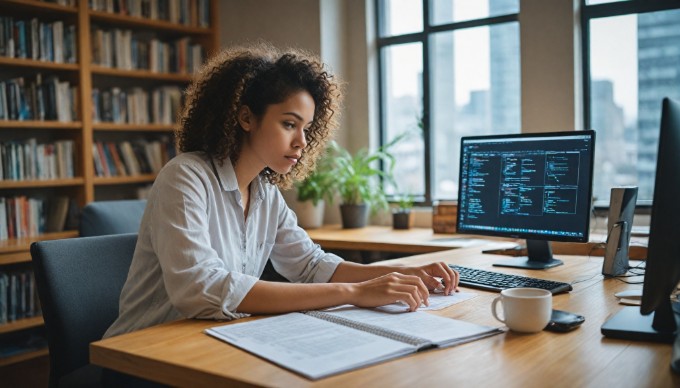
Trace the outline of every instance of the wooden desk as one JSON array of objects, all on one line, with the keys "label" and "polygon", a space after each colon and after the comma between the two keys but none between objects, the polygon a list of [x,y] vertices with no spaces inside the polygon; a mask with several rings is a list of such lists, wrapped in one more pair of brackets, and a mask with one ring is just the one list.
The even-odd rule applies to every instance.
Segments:
[{"label": "wooden desk", "polygon": [[515,239],[490,238],[482,236],[477,236],[453,234],[435,234],[431,228],[412,228],[405,230],[396,230],[388,226],[370,226],[354,229],[344,229],[339,225],[325,225],[321,228],[306,230],[310,237],[324,249],[360,250],[394,252],[414,254],[423,253],[437,252],[464,247],[470,243],[478,242],[481,244],[490,239],[501,242],[508,242],[507,246],[513,246]]},{"label": "wooden desk", "polygon": [[[680,386],[680,376],[673,375],[669,367],[671,345],[607,339],[600,334],[600,327],[609,315],[621,309],[613,295],[617,291],[635,287],[613,279],[603,280],[601,274],[602,259],[571,256],[562,258],[566,264],[546,271],[529,272],[531,276],[571,282],[579,279],[572,292],[555,296],[553,308],[582,313],[587,319],[581,327],[569,333],[543,332],[531,335],[507,333],[451,348],[427,351],[316,381],[309,380],[202,333],[205,328],[223,323],[211,321],[183,320],[96,342],[91,345],[90,359],[94,364],[168,384],[183,386],[219,386],[234,385],[296,387],[383,387],[464,386],[543,387],[548,386],[605,387],[663,387]],[[486,325],[499,325],[491,315],[490,305],[496,293],[470,290],[479,294],[475,298],[433,313]],[[500,259],[495,255],[481,254],[478,247],[425,254],[397,260],[402,263],[415,264],[438,260],[483,268],[491,268],[491,263]],[[502,269],[511,273],[527,273],[521,269]]]},{"label": "wooden desk", "polygon": [[[362,250],[371,251],[397,252],[411,254],[436,252],[468,246],[467,242],[483,240],[502,242],[507,242],[509,247],[514,244],[525,245],[525,240],[473,235],[453,234],[436,234],[429,228],[413,228],[406,230],[396,230],[389,226],[368,226],[356,229],[344,229],[339,225],[325,225],[320,228],[306,230],[310,237],[324,249]],[[565,255],[604,256],[604,246],[602,242],[607,240],[605,235],[591,234],[589,243],[551,242],[553,253]],[[629,252],[629,256],[634,259],[645,259],[647,252],[646,246],[647,238],[634,237]],[[496,249],[505,255],[518,256],[526,255],[526,250],[518,249],[501,249],[502,243],[489,249]]]}]

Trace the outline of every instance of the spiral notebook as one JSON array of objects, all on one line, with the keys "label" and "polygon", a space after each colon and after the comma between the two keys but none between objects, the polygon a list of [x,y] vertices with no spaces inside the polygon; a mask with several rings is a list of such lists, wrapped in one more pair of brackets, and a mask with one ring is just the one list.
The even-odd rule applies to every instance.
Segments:
[{"label": "spiral notebook", "polygon": [[293,313],[240,323],[228,324],[207,329],[206,333],[310,379],[317,379],[374,364],[430,348],[452,346],[501,333],[500,329],[442,317],[424,312],[395,313],[351,307],[328,311],[311,311],[303,313]]}]

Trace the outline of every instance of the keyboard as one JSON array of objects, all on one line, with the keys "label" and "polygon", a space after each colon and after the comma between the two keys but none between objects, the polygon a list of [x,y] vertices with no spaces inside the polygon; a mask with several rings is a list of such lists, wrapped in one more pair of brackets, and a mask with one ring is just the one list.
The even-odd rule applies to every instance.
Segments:
[{"label": "keyboard", "polygon": [[477,269],[455,265],[448,265],[453,269],[457,271],[460,275],[460,280],[459,284],[463,286],[499,292],[507,288],[528,287],[544,289],[551,291],[554,294],[571,291],[572,287],[570,284],[566,283],[535,278],[521,276]]}]

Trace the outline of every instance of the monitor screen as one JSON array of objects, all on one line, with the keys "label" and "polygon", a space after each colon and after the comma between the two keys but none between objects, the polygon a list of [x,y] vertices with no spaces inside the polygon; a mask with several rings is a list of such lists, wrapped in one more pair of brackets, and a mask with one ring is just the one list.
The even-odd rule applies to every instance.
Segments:
[{"label": "monitor screen", "polygon": [[485,136],[463,137],[461,141],[457,229],[459,233],[465,233],[526,238],[529,257],[496,265],[539,269],[559,265],[559,260],[553,260],[548,240],[588,242],[591,204],[595,131],[560,132]]},{"label": "monitor screen", "polygon": [[680,102],[665,98],[662,104],[662,109],[654,191],[650,225],[650,230],[642,299],[640,308],[634,307],[624,308],[602,325],[602,333],[609,337],[641,340],[665,341],[670,342],[675,338],[676,326],[676,317],[670,297],[680,282],[680,240],[677,235],[680,230],[680,148]]}]

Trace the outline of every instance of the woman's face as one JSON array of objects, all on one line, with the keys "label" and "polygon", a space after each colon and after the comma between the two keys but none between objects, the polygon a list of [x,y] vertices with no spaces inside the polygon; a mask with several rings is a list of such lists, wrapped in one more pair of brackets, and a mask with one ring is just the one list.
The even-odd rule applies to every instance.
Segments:
[{"label": "woman's face", "polygon": [[239,121],[247,134],[240,159],[250,163],[260,164],[256,166],[261,170],[267,167],[280,174],[287,174],[301,157],[303,150],[307,144],[305,137],[306,130],[311,126],[314,116],[315,104],[311,95],[306,91],[300,91],[292,94],[281,103],[269,105],[261,118],[255,117],[248,107],[243,107],[239,114]]}]

